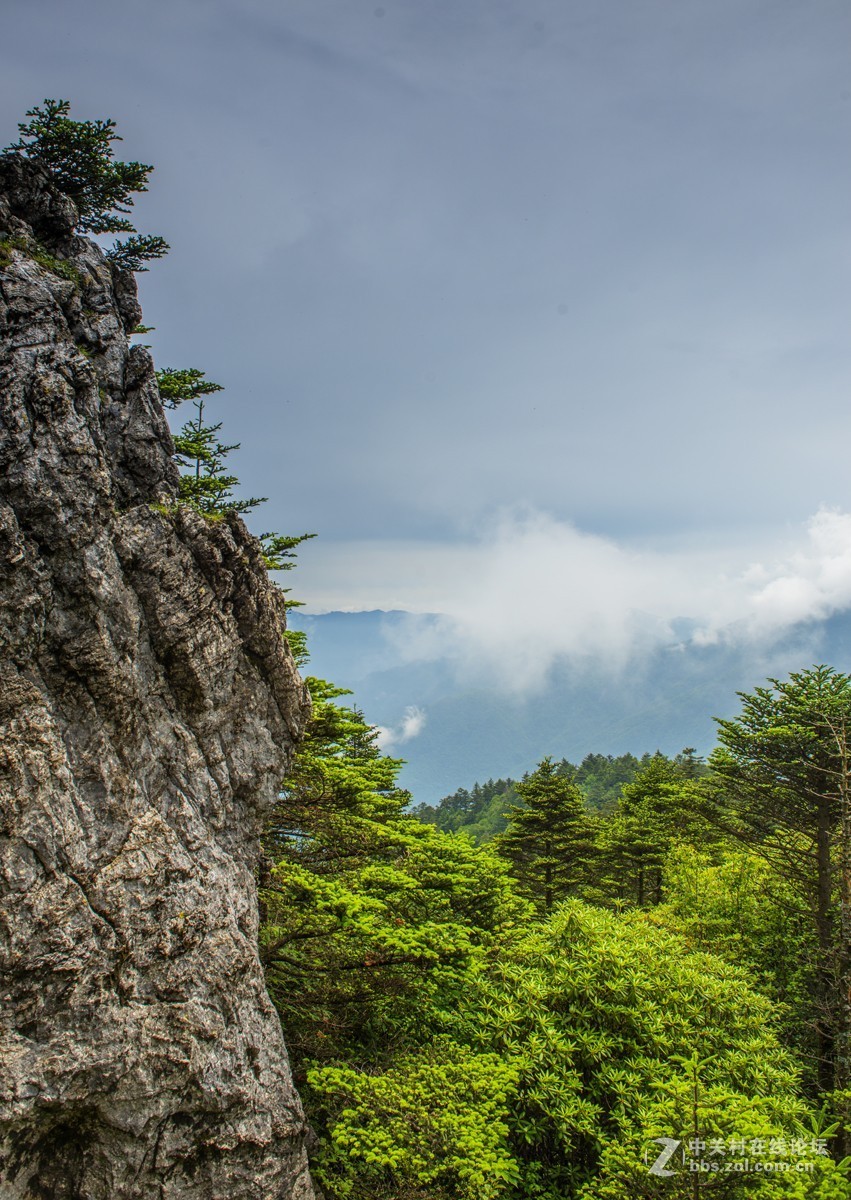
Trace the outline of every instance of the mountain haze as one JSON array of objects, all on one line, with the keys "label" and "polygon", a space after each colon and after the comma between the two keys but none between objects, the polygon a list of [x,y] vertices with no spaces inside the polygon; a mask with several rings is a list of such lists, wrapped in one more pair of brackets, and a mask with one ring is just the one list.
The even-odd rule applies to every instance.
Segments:
[{"label": "mountain haze", "polygon": [[[407,760],[400,779],[418,802],[432,803],[456,788],[495,776],[519,777],[547,753],[579,762],[589,751],[616,755],[657,750],[673,755],[687,745],[706,755],[715,743],[714,717],[726,717],[738,710],[737,691],[751,689],[766,678],[826,661],[845,671],[851,668],[851,614],[795,625],[775,641],[746,641],[733,636],[706,646],[687,641],[688,625],[683,621],[684,640],[637,653],[624,665],[612,665],[602,658],[580,662],[563,658],[530,689],[519,693],[464,672],[451,655],[417,658],[411,652],[426,631],[430,644],[442,618],[396,611],[333,612],[313,615],[297,609],[291,616],[291,626],[306,631],[311,658],[306,671],[351,689],[367,720],[383,728],[385,748]],[[406,736],[405,713],[419,713],[414,736]]]}]

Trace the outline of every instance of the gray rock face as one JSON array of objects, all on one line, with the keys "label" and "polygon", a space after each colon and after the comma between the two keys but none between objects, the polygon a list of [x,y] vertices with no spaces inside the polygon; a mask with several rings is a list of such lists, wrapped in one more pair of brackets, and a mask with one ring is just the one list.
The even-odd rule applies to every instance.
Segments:
[{"label": "gray rock face", "polygon": [[35,164],[0,157],[0,384],[0,1197],[4,1200],[310,1200],[303,1113],[292,1084],[279,1022],[266,993],[257,953],[256,865],[258,829],[308,712],[309,701],[285,643],[283,599],[268,582],[258,545],[237,517],[211,522],[173,504],[177,477],[150,356],[126,338],[140,318],[133,277],[113,272],[98,247],[74,235],[75,209]]}]

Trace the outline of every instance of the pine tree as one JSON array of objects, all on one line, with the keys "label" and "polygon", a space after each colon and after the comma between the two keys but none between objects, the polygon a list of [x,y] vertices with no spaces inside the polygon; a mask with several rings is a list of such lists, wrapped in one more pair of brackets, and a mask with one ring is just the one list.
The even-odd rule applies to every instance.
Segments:
[{"label": "pine tree", "polygon": [[223,390],[222,385],[207,380],[204,372],[194,368],[175,369],[171,368],[157,369],[156,376],[161,400],[165,408],[175,409],[181,404],[188,401],[194,402],[203,397]]},{"label": "pine tree", "polygon": [[694,811],[691,780],[700,767],[692,752],[685,751],[673,761],[658,753],[642,765],[632,781],[623,785],[616,808],[606,819],[601,828],[598,845],[601,861],[599,880],[605,895],[642,906],[661,903],[663,897],[664,865],[673,845],[682,840],[698,846],[706,841],[708,830]]},{"label": "pine tree", "polygon": [[523,803],[510,809],[508,829],[495,840],[498,852],[509,861],[524,893],[549,911],[555,903],[574,893],[587,876],[587,870],[593,851],[593,828],[581,790],[571,778],[561,773],[550,757],[543,760],[534,772],[515,787]]},{"label": "pine tree", "polygon": [[[223,444],[217,437],[223,423],[211,425],[204,422],[205,397],[223,390],[222,386],[206,378],[204,372],[194,368],[164,368],[155,372],[163,407],[175,409],[184,402],[191,402],[196,411],[195,418],[185,423],[179,432],[174,435],[175,457],[182,470],[179,488],[179,499],[209,517],[217,517],[229,512],[246,512],[264,502],[266,498],[254,497],[244,500],[232,500],[233,491],[239,484],[239,478],[225,469],[225,458],[241,444]],[[269,570],[290,570],[295,565],[295,548],[315,534],[285,535],[274,532],[267,532],[260,535],[266,565]],[[295,631],[287,636],[293,647],[300,645],[299,634]],[[298,602],[290,600],[287,606],[296,607]]]},{"label": "pine tree", "polygon": [[196,416],[184,424],[180,431],[174,436],[175,456],[180,466],[186,469],[181,473],[179,498],[207,516],[223,515],[228,512],[245,513],[266,501],[267,497],[252,497],[242,500],[233,499],[234,490],[239,484],[239,478],[226,470],[225,461],[230,452],[239,449],[240,443],[227,444],[220,442],[218,435],[223,423],[208,424],[205,420],[205,399],[203,394],[193,401]]},{"label": "pine tree", "polygon": [[[230,452],[239,449],[240,443],[226,444],[217,438],[223,423],[208,424],[205,419],[206,397],[222,390],[222,386],[205,378],[205,373],[195,368],[176,369],[167,368],[157,371],[157,382],[164,407],[174,409],[184,402],[191,402],[196,416],[185,423],[174,436],[175,457],[182,470],[178,498],[207,516],[220,516],[227,512],[245,513],[265,501],[266,497],[254,497],[244,500],[233,500],[233,491],[239,484],[239,478],[226,470],[225,461]],[[282,544],[278,549],[278,556],[283,557],[285,548]],[[278,539],[287,543],[293,539]],[[270,538],[280,535],[264,535]]]},{"label": "pine tree", "polygon": [[820,1040],[819,1080],[823,1090],[851,1089],[851,678],[823,665],[791,674],[787,681],[769,680],[770,688],[760,687],[752,694],[739,693],[743,706],[739,719],[718,721],[720,746],[708,760],[712,773],[707,788],[709,814],[726,831],[739,838],[794,887],[818,940],[818,984],[814,1002],[814,1020]]},{"label": "pine tree", "polygon": [[5,148],[5,152],[17,154],[42,163],[49,171],[54,185],[74,202],[79,214],[79,231],[93,233],[126,232],[134,235],[124,241],[116,240],[106,255],[122,270],[147,270],[143,262],[164,256],[170,248],[162,237],[138,234],[126,216],[134,202],[134,194],[147,191],[147,181],[153,166],[134,161],[115,161],[112,143],[121,140],[113,120],[78,121],[70,118],[70,101],[45,99],[43,105],[27,111],[28,122],[19,123],[19,140]]}]

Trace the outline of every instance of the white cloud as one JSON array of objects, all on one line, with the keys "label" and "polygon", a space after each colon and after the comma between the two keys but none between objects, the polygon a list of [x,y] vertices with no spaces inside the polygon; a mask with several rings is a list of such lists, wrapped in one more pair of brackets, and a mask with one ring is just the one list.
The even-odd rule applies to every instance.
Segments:
[{"label": "white cloud", "polygon": [[382,751],[388,752],[416,738],[422,731],[426,723],[426,714],[424,710],[415,706],[408,706],[405,710],[399,723],[392,728],[377,726],[378,737],[377,742]]},{"label": "white cloud", "polygon": [[806,619],[820,619],[848,607],[851,602],[851,514],[826,509],[818,512],[808,524],[808,537],[806,543],[772,574],[769,569],[767,583],[752,595],[752,618],[762,628],[780,628]]},{"label": "white cloud", "polygon": [[[439,619],[412,617],[393,632],[399,661],[450,659],[461,677],[522,691],[538,685],[557,661],[570,660],[574,667],[607,665],[617,671],[654,647],[688,641],[703,645],[732,640],[772,641],[800,622],[822,619],[851,606],[851,514],[822,508],[805,524],[780,536],[763,536],[762,545],[637,548],[586,532],[538,511],[504,512],[476,538],[463,544],[365,543],[332,549],[304,569],[301,593],[314,601],[310,608],[394,608],[439,615]],[[400,731],[386,731],[396,745],[403,739]]]}]

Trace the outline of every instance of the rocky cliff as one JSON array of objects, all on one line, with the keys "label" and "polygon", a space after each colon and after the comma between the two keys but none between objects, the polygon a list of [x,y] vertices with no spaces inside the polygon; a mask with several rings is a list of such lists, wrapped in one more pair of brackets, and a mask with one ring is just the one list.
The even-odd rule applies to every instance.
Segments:
[{"label": "rocky cliff", "polygon": [[304,1150],[305,1128],[277,1018],[266,994],[256,949],[258,829],[306,716],[309,702],[285,642],[283,600],[267,580],[258,545],[236,516],[212,523],[174,502],[177,474],[149,353],[127,342],[140,317],[133,277],[113,270],[95,244],[74,234],[75,208],[31,161],[0,157],[0,911],[0,1195],[5,1200],[264,1200],[312,1197]]}]

